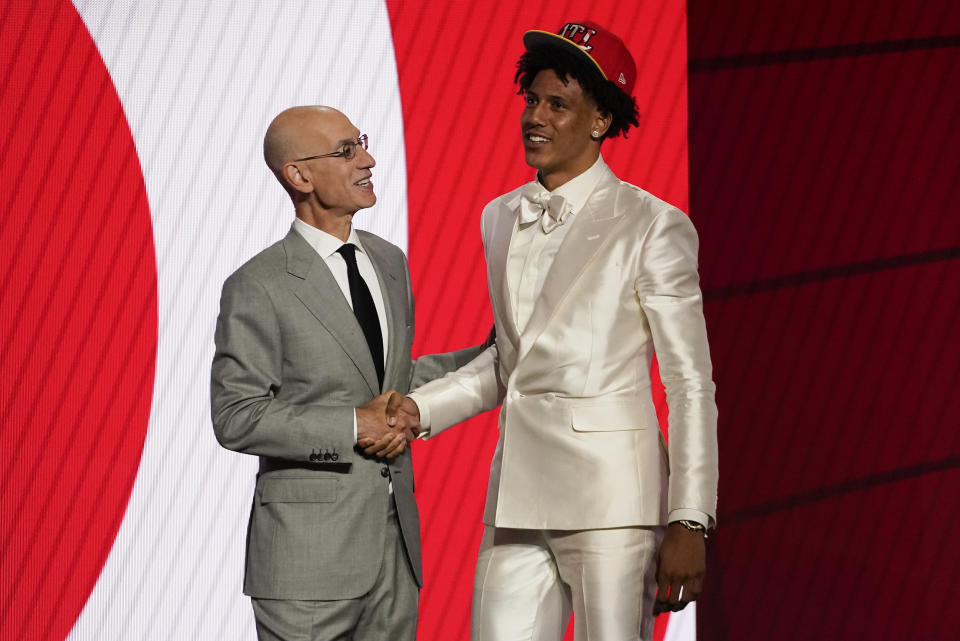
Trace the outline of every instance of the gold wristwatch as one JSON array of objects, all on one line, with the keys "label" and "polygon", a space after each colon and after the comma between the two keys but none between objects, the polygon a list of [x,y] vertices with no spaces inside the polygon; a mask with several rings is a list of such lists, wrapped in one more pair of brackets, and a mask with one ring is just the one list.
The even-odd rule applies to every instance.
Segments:
[{"label": "gold wristwatch", "polygon": [[698,522],[690,520],[678,520],[671,523],[677,523],[686,529],[690,531],[699,532],[703,534],[704,538],[708,538],[707,528],[702,524]]}]

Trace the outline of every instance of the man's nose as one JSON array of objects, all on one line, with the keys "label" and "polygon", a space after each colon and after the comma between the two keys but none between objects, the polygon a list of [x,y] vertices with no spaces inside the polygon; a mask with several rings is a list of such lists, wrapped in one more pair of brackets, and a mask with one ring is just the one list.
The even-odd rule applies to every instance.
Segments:
[{"label": "man's nose", "polygon": [[542,110],[541,112],[542,103],[539,103],[533,106],[529,106],[523,111],[521,120],[524,125],[531,126],[541,125],[545,122]]},{"label": "man's nose", "polygon": [[358,147],[358,156],[359,164],[361,168],[371,168],[375,166],[376,162],[373,156],[365,149]]}]

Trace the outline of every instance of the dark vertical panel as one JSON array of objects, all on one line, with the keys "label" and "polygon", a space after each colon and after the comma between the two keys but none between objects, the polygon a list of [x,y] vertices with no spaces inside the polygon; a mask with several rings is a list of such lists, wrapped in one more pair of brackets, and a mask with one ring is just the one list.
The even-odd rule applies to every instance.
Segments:
[{"label": "dark vertical panel", "polygon": [[701,262],[720,403],[721,472],[719,530],[712,545],[707,592],[701,603],[698,639],[954,639],[960,627],[960,613],[950,605],[960,594],[957,557],[943,533],[956,530],[960,457],[960,339],[960,156],[960,9],[953,3],[848,2],[728,3],[689,1],[691,212],[701,234]]}]

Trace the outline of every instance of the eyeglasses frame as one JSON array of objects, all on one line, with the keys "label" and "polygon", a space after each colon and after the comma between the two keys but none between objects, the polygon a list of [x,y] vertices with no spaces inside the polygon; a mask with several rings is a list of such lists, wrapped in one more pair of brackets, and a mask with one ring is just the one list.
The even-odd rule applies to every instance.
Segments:
[{"label": "eyeglasses frame", "polygon": [[355,141],[344,143],[344,148],[337,151],[325,154],[316,155],[295,159],[294,162],[299,162],[322,158],[333,157],[341,157],[348,161],[353,159],[356,155],[356,151],[358,147],[362,147],[366,151],[368,148],[368,136],[362,133]]}]

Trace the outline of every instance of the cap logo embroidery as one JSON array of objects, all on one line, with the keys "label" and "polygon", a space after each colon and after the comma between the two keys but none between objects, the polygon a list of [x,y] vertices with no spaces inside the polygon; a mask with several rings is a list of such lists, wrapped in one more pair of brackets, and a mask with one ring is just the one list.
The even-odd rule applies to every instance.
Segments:
[{"label": "cap logo embroidery", "polygon": [[591,37],[597,33],[595,29],[590,29],[578,23],[567,23],[559,33],[560,36],[570,40],[576,44],[586,52],[590,52],[594,46],[587,44]]},{"label": "cap logo embroidery", "polygon": [[621,74],[620,72],[618,80],[619,83],[624,85],[626,84],[626,80],[622,72]]}]

